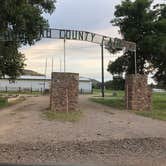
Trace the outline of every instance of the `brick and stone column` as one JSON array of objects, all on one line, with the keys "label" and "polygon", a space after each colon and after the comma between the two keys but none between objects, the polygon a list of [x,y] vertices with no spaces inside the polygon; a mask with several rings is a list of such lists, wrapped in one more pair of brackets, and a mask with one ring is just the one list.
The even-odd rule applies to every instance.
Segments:
[{"label": "brick and stone column", "polygon": [[151,90],[147,85],[147,76],[145,75],[135,74],[137,75],[131,74],[126,76],[125,87],[125,104],[127,109],[132,110],[151,110],[152,104],[151,97],[152,95]]},{"label": "brick and stone column", "polygon": [[73,73],[67,73],[57,72],[53,72],[52,75],[51,85],[50,98],[50,105],[51,111],[60,111],[67,112],[74,111],[78,111],[78,101],[79,87],[78,89],[79,83],[79,74]]}]

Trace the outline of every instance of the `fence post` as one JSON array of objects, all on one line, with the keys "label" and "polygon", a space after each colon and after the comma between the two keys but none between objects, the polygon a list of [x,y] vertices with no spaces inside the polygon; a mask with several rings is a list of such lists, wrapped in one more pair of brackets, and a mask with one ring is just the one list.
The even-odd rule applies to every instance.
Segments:
[{"label": "fence post", "polygon": [[93,94],[93,87],[91,90],[91,94]]},{"label": "fence post", "polygon": [[7,87],[6,85],[5,90],[7,93]]}]

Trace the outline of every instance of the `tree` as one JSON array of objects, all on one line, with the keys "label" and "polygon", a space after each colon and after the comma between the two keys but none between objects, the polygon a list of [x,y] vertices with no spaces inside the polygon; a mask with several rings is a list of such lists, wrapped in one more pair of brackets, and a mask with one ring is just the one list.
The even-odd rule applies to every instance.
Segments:
[{"label": "tree", "polygon": [[42,15],[45,11],[45,13],[50,13],[50,14],[54,11],[55,7],[55,0],[4,0],[0,0],[0,23],[1,21],[0,28],[0,32],[8,31],[12,31],[14,33],[21,33],[25,35],[24,40],[17,42],[19,41],[5,42],[0,41],[0,59],[2,60],[0,63],[0,77],[7,75],[13,78],[14,78],[19,75],[22,71],[23,67],[25,66],[24,61],[25,60],[24,55],[18,52],[18,48],[23,44],[27,44],[31,45],[35,43],[35,42],[39,40],[38,36],[39,32],[48,27],[48,22],[44,18]]},{"label": "tree", "polygon": [[[115,17],[116,18],[111,21],[114,26],[119,26],[122,37],[126,40],[135,42],[137,45],[137,69],[138,73],[143,74],[147,74],[152,71],[156,71],[154,77],[157,81],[163,81],[166,85],[166,4],[161,4],[153,5],[153,0],[135,0],[134,2],[130,0],[124,0],[121,4],[116,6]],[[125,72],[130,74],[134,73],[135,69],[134,62],[134,54],[130,51],[126,52],[114,62],[108,65],[108,71],[114,74],[119,74]]]},{"label": "tree", "polygon": [[18,52],[16,43],[14,42],[1,42],[0,47],[0,76],[4,76],[7,75],[12,79],[14,79],[18,76],[23,72],[23,69],[25,65],[24,63],[25,59],[24,55],[19,52]]},{"label": "tree", "polygon": [[117,90],[124,90],[125,86],[125,80],[120,76],[115,76],[114,75],[113,80],[107,81],[105,83],[105,87],[106,89]]}]

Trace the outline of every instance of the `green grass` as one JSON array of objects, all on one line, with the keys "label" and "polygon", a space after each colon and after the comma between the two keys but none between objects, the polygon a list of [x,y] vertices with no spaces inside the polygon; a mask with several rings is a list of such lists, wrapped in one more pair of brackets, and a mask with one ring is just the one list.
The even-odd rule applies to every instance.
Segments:
[{"label": "green grass", "polygon": [[0,97],[0,108],[4,108],[4,107],[8,106],[8,102],[6,98],[4,98]]},{"label": "green grass", "polygon": [[136,114],[139,115],[152,118],[154,119],[158,119],[161,120],[166,121],[166,110],[154,110],[150,111],[135,111]]},{"label": "green grass", "polygon": [[0,109],[10,106],[17,104],[24,101],[26,99],[23,97],[21,97],[13,101],[9,102],[8,102],[7,98],[0,97]]},{"label": "green grass", "polygon": [[[125,106],[124,101],[124,91],[119,91],[105,90],[105,96],[104,98],[100,97],[99,93],[100,94],[101,93],[100,90],[96,89],[94,91],[94,97],[89,99],[94,102],[95,102],[108,106],[118,109],[124,109]],[[118,96],[114,96],[111,94],[116,93],[117,95]]]},{"label": "green grass", "polygon": [[62,121],[74,122],[78,121],[81,117],[82,116],[82,112],[80,111],[67,112],[69,113],[65,112],[58,112],[48,111],[43,113],[44,117],[51,121],[55,120]]},{"label": "green grass", "polygon": [[[124,91],[120,90],[116,91],[118,90],[105,90],[105,95],[107,96],[111,96],[113,92],[116,92],[119,97],[122,96],[120,97],[124,96]],[[94,89],[93,92],[94,95],[98,95],[98,97],[100,93],[101,95],[101,90],[99,89]]]},{"label": "green grass", "polygon": [[146,117],[150,117],[152,118],[161,120],[166,121],[166,93],[154,93],[152,97],[152,111],[136,111],[134,112],[138,115],[141,115]]},{"label": "green grass", "polygon": [[7,92],[3,91],[0,91],[0,95],[5,95],[3,94],[8,95],[14,95],[21,94],[34,95],[41,95],[41,92],[37,91],[32,91],[34,92],[28,91],[20,91],[22,92],[16,91],[11,91]]},{"label": "green grass", "polygon": [[91,101],[95,102],[108,106],[118,109],[124,109],[124,102],[122,98],[120,97],[108,97],[104,98],[99,97],[95,98],[90,98]]},{"label": "green grass", "polygon": [[[130,111],[136,113],[138,115],[144,116],[146,117],[150,117],[152,118],[161,120],[166,121],[166,93],[153,93],[152,98],[152,111]],[[90,98],[91,101],[99,103],[104,105],[109,106],[113,108],[122,110],[125,109],[124,92],[125,91],[116,91],[106,90],[106,96],[107,97],[103,98],[99,96],[100,92],[99,90],[94,90],[95,94],[94,92],[95,97]],[[115,92],[117,93],[117,95],[116,97],[112,96],[112,93]]]}]

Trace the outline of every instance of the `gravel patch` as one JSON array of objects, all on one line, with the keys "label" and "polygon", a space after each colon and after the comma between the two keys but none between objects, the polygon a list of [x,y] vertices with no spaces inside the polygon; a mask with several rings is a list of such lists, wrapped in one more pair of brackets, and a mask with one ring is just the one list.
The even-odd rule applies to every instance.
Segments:
[{"label": "gravel patch", "polygon": [[34,144],[33,143],[29,144],[25,143],[13,144],[4,144],[0,145],[0,161],[8,163],[64,163],[68,163],[97,164],[95,163],[102,164],[119,164],[129,164],[132,160],[135,165],[135,162],[133,160],[141,161],[147,164],[146,166],[150,165],[152,161],[157,161],[160,166],[162,163],[166,162],[166,139],[160,138],[146,138],[142,139],[130,139],[114,140],[100,141],[82,142],[76,141],[72,142],[72,141],[68,142],[50,143],[39,142]]}]

